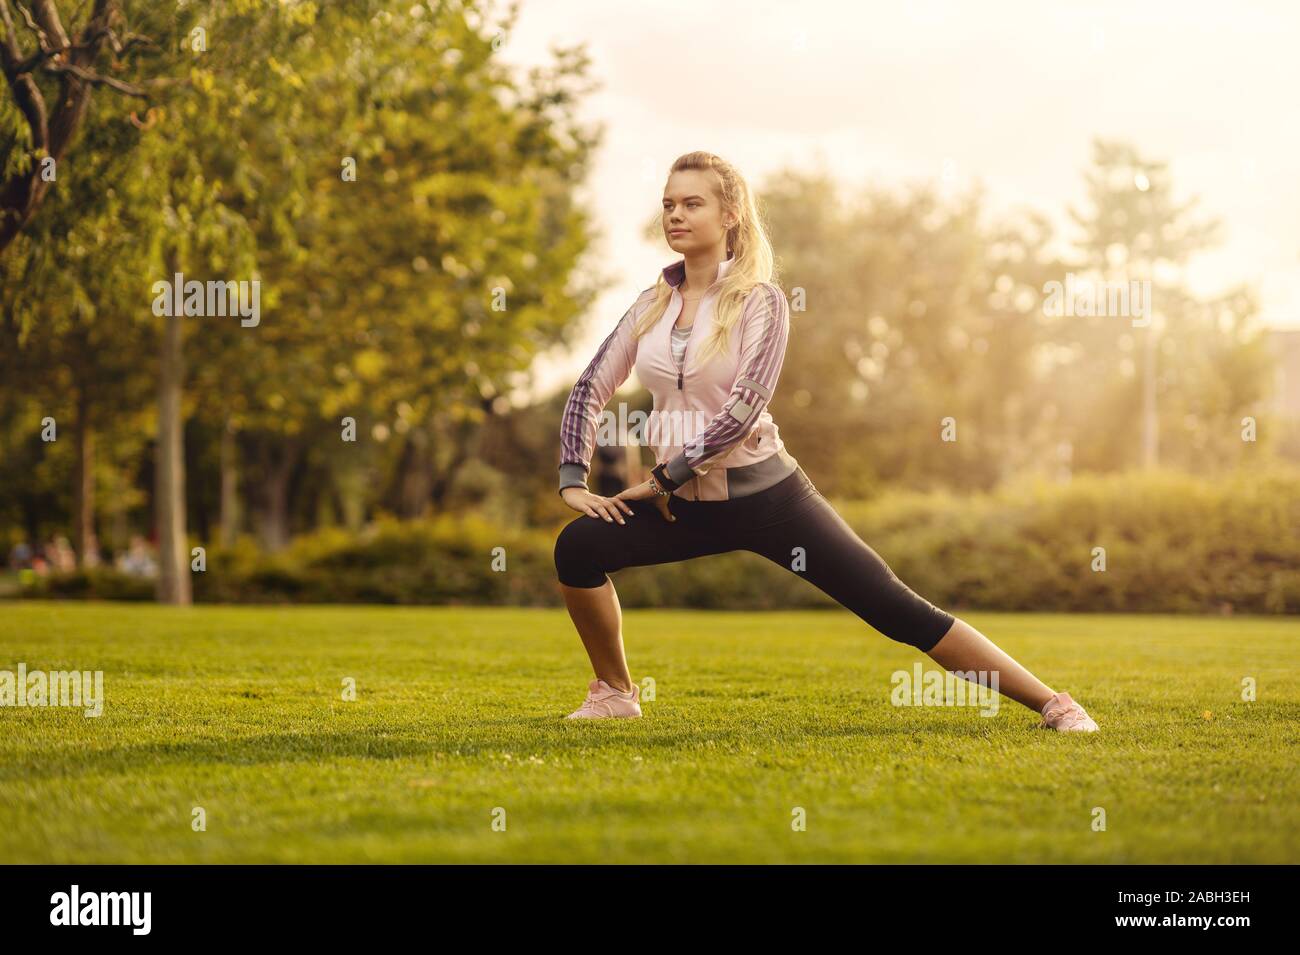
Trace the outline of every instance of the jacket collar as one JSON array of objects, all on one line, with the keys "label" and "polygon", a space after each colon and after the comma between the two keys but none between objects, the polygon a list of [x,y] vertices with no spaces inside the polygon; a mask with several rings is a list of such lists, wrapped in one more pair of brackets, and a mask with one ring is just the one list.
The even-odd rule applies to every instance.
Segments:
[{"label": "jacket collar", "polygon": [[[661,272],[666,282],[676,290],[685,280],[685,260],[681,259],[664,268]],[[719,263],[715,283],[721,281],[734,264],[734,254]]]}]

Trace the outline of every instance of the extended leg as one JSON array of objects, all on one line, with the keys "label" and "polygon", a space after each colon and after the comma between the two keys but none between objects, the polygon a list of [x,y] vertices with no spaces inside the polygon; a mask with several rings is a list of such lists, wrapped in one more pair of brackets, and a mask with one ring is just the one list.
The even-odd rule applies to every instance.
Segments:
[{"label": "extended leg", "polygon": [[753,530],[745,547],[800,575],[889,638],[927,652],[951,630],[956,618],[918,595],[899,579],[879,554],[865,543],[819,493],[810,504],[799,503],[799,510],[793,516]]},{"label": "extended leg", "polygon": [[1039,713],[1054,692],[981,633],[958,617],[949,631],[927,654],[948,671],[981,671],[997,673],[999,692]]},{"label": "extended leg", "polygon": [[816,504],[792,518],[756,532],[749,548],[800,574],[891,639],[917,647],[949,671],[997,671],[999,692],[1039,713],[1054,692],[968,623],[938,608],[906,586],[879,555],[861,539],[824,498],[818,497]]}]

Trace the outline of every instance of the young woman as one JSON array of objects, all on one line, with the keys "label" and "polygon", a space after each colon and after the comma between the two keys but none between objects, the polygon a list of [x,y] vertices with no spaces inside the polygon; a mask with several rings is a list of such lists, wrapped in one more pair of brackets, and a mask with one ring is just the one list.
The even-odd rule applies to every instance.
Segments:
[{"label": "young woman", "polygon": [[[640,717],[639,688],[631,679],[623,649],[620,605],[608,571],[739,550],[752,551],[804,577],[891,640],[915,646],[947,670],[997,672],[998,691],[1043,715],[1038,725],[1064,731],[1096,731],[1097,725],[1067,693],[1055,693],[971,626],[912,592],[832,508],[788,451],[767,408],[777,384],[789,332],[789,303],[773,280],[774,256],[749,187],[732,165],[708,152],[693,152],[674,162],[663,196],[662,225],[669,246],[684,257],[663,270],[655,285],[642,293],[603,342],[571,391],[562,417],[559,486],[564,502],[582,514],[561,531],[553,552],[561,590],[596,674],[584,703],[569,718]],[[655,399],[646,432],[658,460],[649,480],[610,497],[590,493],[586,482],[601,410],[634,368]]]}]

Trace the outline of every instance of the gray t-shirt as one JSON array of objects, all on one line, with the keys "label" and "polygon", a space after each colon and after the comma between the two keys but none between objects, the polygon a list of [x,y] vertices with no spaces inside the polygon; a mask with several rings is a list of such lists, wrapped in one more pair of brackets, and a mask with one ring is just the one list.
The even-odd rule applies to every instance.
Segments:
[{"label": "gray t-shirt", "polygon": [[674,362],[680,367],[682,362],[686,346],[691,334],[692,326],[681,327],[676,325],[672,330],[671,337],[671,351]]}]

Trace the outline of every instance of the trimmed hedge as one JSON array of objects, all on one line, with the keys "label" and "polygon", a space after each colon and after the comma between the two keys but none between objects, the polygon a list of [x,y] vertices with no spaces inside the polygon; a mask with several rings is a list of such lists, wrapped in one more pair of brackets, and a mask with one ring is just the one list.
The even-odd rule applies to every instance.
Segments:
[{"label": "trimmed hedge", "polygon": [[[1300,470],[1240,471],[1214,480],[1165,471],[1078,477],[1066,485],[1030,477],[978,495],[892,491],[871,502],[832,502],[841,515],[915,591],[949,610],[1300,613]],[[233,549],[208,551],[206,572],[193,575],[197,602],[559,605],[552,550],[562,523],[549,530],[503,528],[472,512],[417,522],[379,521],[359,536],[332,529],[299,538],[279,555],[263,555],[246,539]],[[733,553],[614,573],[623,606],[764,609],[835,606],[833,601],[799,576],[755,554]],[[102,569],[42,579],[24,591],[25,596],[152,599],[152,582]],[[1105,571],[1094,570],[1094,548],[1104,548]],[[493,570],[494,548],[501,548],[506,570]]]}]

